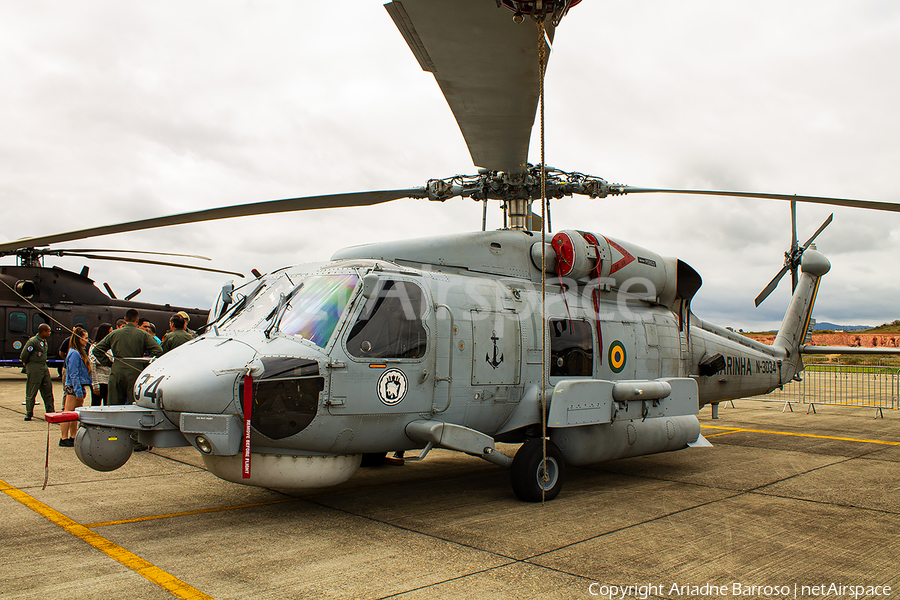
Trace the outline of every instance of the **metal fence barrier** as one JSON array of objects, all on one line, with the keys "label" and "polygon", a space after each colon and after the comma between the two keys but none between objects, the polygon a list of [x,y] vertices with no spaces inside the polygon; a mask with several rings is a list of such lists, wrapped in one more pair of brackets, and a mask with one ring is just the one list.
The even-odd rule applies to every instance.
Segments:
[{"label": "metal fence barrier", "polygon": [[883,416],[883,409],[900,409],[900,367],[880,365],[860,365],[814,364],[806,366],[801,375],[802,380],[789,382],[784,388],[756,398],[769,400],[784,401],[783,412],[789,408],[793,412],[792,403],[800,403],[809,405],[807,412],[815,411],[815,404],[837,405],[859,407],[870,407],[876,409],[876,417]]}]

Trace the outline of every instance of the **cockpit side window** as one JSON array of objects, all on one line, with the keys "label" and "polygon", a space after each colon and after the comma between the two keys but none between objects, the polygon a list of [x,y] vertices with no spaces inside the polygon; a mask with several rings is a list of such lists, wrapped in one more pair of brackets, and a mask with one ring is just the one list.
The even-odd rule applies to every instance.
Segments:
[{"label": "cockpit side window", "polygon": [[560,376],[573,377],[584,376],[588,377],[593,375],[593,349],[592,326],[585,320],[551,319],[549,323],[550,339],[550,376]]},{"label": "cockpit side window", "polygon": [[425,307],[423,292],[419,286],[411,282],[391,280],[382,280],[378,293],[369,298],[348,336],[346,344],[348,353],[352,356],[360,358],[383,359],[417,359],[425,356],[427,348],[427,335],[423,322]]}]

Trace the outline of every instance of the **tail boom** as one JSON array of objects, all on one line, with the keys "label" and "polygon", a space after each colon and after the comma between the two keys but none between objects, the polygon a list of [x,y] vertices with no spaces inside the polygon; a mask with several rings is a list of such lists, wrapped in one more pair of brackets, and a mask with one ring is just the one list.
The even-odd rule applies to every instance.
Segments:
[{"label": "tail boom", "polygon": [[807,334],[821,277],[830,270],[830,262],[820,253],[809,248],[803,255],[801,266],[801,275],[787,311],[773,345],[773,347],[784,351],[787,357],[784,363],[782,371],[783,382],[790,381],[798,371],[802,370],[801,349]]}]

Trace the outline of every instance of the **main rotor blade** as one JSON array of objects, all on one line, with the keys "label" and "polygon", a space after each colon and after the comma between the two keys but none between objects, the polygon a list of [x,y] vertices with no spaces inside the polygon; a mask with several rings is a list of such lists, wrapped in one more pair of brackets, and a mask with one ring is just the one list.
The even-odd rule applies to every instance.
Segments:
[{"label": "main rotor blade", "polygon": [[58,234],[26,238],[0,244],[0,252],[9,253],[20,249],[111,234],[144,230],[168,226],[247,216],[327,208],[366,206],[374,205],[402,198],[422,198],[427,197],[422,188],[361,192],[302,197],[268,201],[203,210],[112,225],[96,227]]},{"label": "main rotor blade", "polygon": [[783,267],[755,299],[755,306],[759,306],[776,288],[781,279],[788,271],[791,265],[787,263]]},{"label": "main rotor blade", "polygon": [[876,210],[900,212],[900,203],[813,196],[751,192],[705,190],[642,188],[627,186],[622,186],[616,189],[622,194],[637,193],[662,193],[740,197],[793,201]]},{"label": "main rotor blade", "polygon": [[66,253],[70,256],[76,256],[96,260],[100,260],[128,262],[189,269],[215,273],[235,275],[244,278],[242,273],[203,267],[175,263],[133,258],[96,255],[85,253]]},{"label": "main rotor blade", "polygon": [[58,255],[62,255],[74,253],[94,253],[98,252],[103,253],[141,254],[165,256],[173,256],[198,259],[210,261],[213,259],[201,255],[197,255],[178,253],[173,253],[153,251],[133,250],[109,249],[88,249],[64,248],[62,249],[47,249],[43,254]]},{"label": "main rotor blade", "polygon": [[[518,24],[513,21],[511,12],[491,0],[403,0],[387,3],[385,7],[423,69],[433,74],[443,93],[464,137],[475,165],[486,169],[509,172],[522,172],[526,163],[531,132],[539,99],[540,71],[538,61],[538,30],[530,18]],[[554,28],[547,23],[548,41],[552,41]]]}]

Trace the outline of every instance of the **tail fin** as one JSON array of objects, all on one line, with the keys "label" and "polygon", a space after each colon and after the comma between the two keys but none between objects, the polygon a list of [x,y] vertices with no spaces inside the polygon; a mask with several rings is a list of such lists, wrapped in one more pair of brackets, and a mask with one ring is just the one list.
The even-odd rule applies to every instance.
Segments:
[{"label": "tail fin", "polygon": [[786,358],[782,366],[782,382],[788,382],[802,368],[800,349],[806,336],[818,289],[820,278],[830,270],[830,262],[820,253],[812,249],[807,249],[803,254],[801,265],[801,275],[773,346],[786,351]]}]

